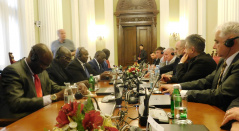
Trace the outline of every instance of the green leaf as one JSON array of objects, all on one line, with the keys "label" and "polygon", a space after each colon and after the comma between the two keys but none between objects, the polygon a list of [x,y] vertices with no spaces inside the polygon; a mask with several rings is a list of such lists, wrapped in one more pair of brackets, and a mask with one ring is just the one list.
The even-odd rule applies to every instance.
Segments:
[{"label": "green leaf", "polygon": [[87,102],[84,106],[83,111],[86,113],[92,110],[95,110],[91,97],[88,97]]}]

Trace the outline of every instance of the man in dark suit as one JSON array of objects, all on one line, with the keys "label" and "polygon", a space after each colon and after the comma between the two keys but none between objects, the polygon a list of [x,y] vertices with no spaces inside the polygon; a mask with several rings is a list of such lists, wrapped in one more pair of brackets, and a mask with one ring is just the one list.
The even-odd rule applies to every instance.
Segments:
[{"label": "man in dark suit", "polygon": [[140,49],[139,54],[137,59],[138,61],[138,63],[140,63],[144,61],[145,63],[147,60],[147,52],[142,48],[144,48],[142,43],[141,45],[140,43],[140,48],[139,46]]},{"label": "man in dark suit", "polygon": [[[215,43],[213,47],[216,51],[219,57],[223,57],[222,58],[217,66],[216,70],[206,77],[201,79],[190,82],[187,82],[179,84],[181,91],[180,90],[181,95],[188,95],[188,101],[193,102],[205,103],[207,104],[214,105],[222,109],[222,110],[226,110],[232,100],[233,100],[239,96],[239,58],[239,22],[228,22],[218,27],[215,36]],[[161,86],[161,90],[163,90],[163,93],[169,92],[172,93],[173,89],[173,85],[166,84]]]},{"label": "man in dark suit", "polygon": [[164,52],[165,48],[163,47],[157,47],[155,51],[156,55],[156,61],[155,65],[159,65],[162,61],[161,59],[163,59]]},{"label": "man in dark suit", "polygon": [[6,67],[3,71],[2,76],[2,80],[1,82],[2,86],[0,90],[3,95],[2,98],[0,112],[0,118],[21,118],[55,101],[59,100],[63,100],[63,96],[64,88],[59,86],[49,78],[48,73],[44,70],[49,66],[52,61],[53,57],[51,52],[46,45],[42,44],[35,44],[32,48],[27,58],[24,58],[17,62],[13,64]]},{"label": "man in dark suit", "polygon": [[190,35],[186,38],[185,53],[184,55],[177,66],[176,70],[176,74],[173,76],[162,76],[162,80],[169,83],[180,83],[195,80],[206,77],[206,76],[210,74],[215,70],[217,65],[210,55],[205,53],[204,51],[205,45],[205,39],[204,39],[199,35],[195,34],[191,34],[193,35]]},{"label": "man in dark suit", "polygon": [[166,73],[170,71],[173,71],[173,75],[177,74],[176,73],[176,68],[182,57],[183,56],[186,42],[185,40],[181,40],[177,42],[175,48],[176,54],[177,56],[175,60],[172,64],[167,65],[160,68],[160,73],[162,74],[162,78],[166,75],[163,73]]},{"label": "man in dark suit", "polygon": [[[52,62],[49,67],[49,68],[46,69],[51,80],[52,80],[56,83],[61,86],[65,86],[64,82],[69,82],[73,84],[74,83],[73,80],[72,76],[67,72],[65,68],[67,67],[67,66],[71,61],[71,51],[67,48],[63,46],[60,46],[56,52],[55,52],[53,61]],[[82,82],[77,82],[77,85],[82,84],[88,85],[88,81],[80,81]]]},{"label": "man in dark suit", "polygon": [[156,60],[156,56],[155,52],[150,52],[150,56],[153,61],[154,62],[152,64],[156,65],[157,61]]},{"label": "man in dark suit", "polygon": [[105,53],[106,57],[106,61],[105,59],[102,65],[102,67],[105,71],[109,71],[113,70],[111,69],[109,60],[110,52],[109,50],[105,48],[106,49],[101,50]]},{"label": "man in dark suit", "polygon": [[88,62],[91,66],[97,73],[98,74],[100,74],[104,72],[105,71],[106,71],[102,66],[102,65],[104,62],[106,58],[106,54],[102,51],[97,51],[95,54],[94,59],[92,59],[92,60]]},{"label": "man in dark suit", "polygon": [[84,80],[88,80],[90,76],[90,74],[93,74],[95,77],[95,75],[99,75],[99,73],[98,73],[93,69],[92,69],[91,65],[87,63],[88,58],[88,54],[89,55],[87,50],[83,47],[78,47],[80,48],[77,48],[76,52],[75,57],[66,68],[66,69],[71,75],[73,79],[73,82],[83,81]]}]

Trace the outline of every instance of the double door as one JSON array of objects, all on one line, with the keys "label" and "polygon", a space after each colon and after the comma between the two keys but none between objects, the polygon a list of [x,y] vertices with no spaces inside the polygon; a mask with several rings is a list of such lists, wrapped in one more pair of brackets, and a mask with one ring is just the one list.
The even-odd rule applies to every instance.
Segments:
[{"label": "double door", "polygon": [[147,53],[147,62],[152,63],[152,61],[150,57],[150,52],[155,50],[156,46],[156,43],[152,43],[152,35],[151,26],[133,26],[129,27],[125,26],[123,29],[122,48],[119,49],[118,52],[121,52],[119,58],[119,65],[127,66],[132,65],[137,58],[139,54],[139,48],[140,44],[142,44],[144,45],[144,49]]}]

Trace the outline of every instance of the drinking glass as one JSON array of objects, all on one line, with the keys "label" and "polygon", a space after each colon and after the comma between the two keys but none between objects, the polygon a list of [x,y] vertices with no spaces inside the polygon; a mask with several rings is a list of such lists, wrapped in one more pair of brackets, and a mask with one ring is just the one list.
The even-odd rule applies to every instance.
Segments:
[{"label": "drinking glass", "polygon": [[188,119],[187,118],[187,106],[188,102],[187,99],[187,95],[182,96],[178,95],[174,95],[174,123],[177,124],[192,124],[192,121]]},{"label": "drinking glass", "polygon": [[99,89],[99,85],[98,84],[99,80],[96,76],[95,79],[95,91]]}]

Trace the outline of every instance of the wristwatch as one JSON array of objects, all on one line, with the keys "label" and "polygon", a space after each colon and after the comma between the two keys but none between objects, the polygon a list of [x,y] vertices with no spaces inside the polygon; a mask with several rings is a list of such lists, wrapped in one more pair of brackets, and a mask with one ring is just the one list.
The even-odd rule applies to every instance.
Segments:
[{"label": "wristwatch", "polygon": [[52,101],[56,101],[57,100],[57,96],[58,95],[55,94],[51,95],[51,99]]}]

